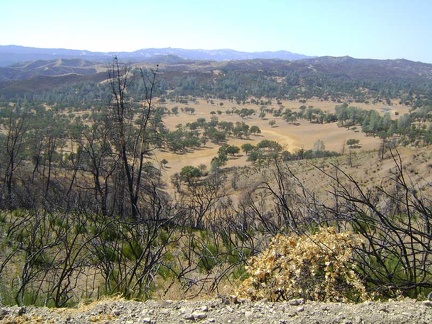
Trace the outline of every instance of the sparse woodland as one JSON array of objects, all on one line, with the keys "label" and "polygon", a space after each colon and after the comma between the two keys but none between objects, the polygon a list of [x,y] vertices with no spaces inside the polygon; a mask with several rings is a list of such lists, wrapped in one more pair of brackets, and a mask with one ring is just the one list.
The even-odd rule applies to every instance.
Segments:
[{"label": "sparse woodland", "polygon": [[[373,81],[357,76],[352,80],[333,78],[322,70],[316,78],[308,71],[300,73],[284,69],[266,72],[241,65],[231,68],[228,64],[211,80],[206,73],[192,72],[180,78],[166,67],[138,68],[123,63],[115,58],[107,68],[104,80],[73,83],[34,93],[0,98],[0,304],[70,306],[82,301],[117,295],[130,299],[167,298],[194,298],[219,294],[233,294],[252,299],[282,300],[300,298],[322,301],[358,301],[405,297],[424,299],[432,292],[432,220],[431,183],[432,105],[430,81],[405,79]],[[343,152],[328,151],[321,140],[312,148],[290,151],[264,136],[258,144],[229,145],[230,138],[247,139],[261,134],[261,129],[246,117],[271,118],[271,127],[305,121],[317,126],[335,122],[340,128],[355,129],[382,141],[379,151],[358,150],[359,140],[350,140]],[[178,154],[206,149],[208,142],[220,147],[209,165],[187,165],[167,181],[162,174],[171,161],[155,161],[154,151],[166,151]],[[357,108],[355,102],[374,101],[389,104],[396,100],[410,107],[410,113],[393,118],[390,114]],[[227,98],[240,108],[215,106],[210,120],[194,116],[193,101],[198,98],[210,101]],[[192,122],[169,129],[164,124],[165,116],[190,113]],[[331,112],[308,106],[305,101],[312,97],[334,101],[335,110]],[[242,167],[226,167],[226,162],[241,152],[247,155],[248,164]],[[283,99],[299,100],[299,110],[282,107]],[[232,114],[240,115],[245,122],[225,122],[223,116]],[[167,109],[163,104],[168,101],[178,103],[177,109]],[[256,109],[241,107],[246,101],[256,105]],[[276,108],[270,104],[280,101]]]}]

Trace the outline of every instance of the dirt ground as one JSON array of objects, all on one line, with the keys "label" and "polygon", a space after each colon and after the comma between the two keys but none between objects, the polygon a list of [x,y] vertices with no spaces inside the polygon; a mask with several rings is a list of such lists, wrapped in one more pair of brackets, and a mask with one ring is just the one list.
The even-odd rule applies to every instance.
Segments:
[{"label": "dirt ground", "polygon": [[296,323],[345,323],[361,324],[370,323],[406,324],[410,323],[423,324],[432,323],[432,302],[428,301],[421,302],[408,299],[400,301],[378,302],[366,302],[358,304],[330,303],[311,302],[298,299],[282,302],[272,303],[263,301],[255,302],[231,302],[223,298],[218,299],[194,301],[157,301],[151,300],[143,302],[120,300],[110,300],[97,302],[74,309],[57,309],[30,307],[0,307],[0,323],[132,323],[159,323],[163,324],[180,323],[265,323],[269,324]]}]

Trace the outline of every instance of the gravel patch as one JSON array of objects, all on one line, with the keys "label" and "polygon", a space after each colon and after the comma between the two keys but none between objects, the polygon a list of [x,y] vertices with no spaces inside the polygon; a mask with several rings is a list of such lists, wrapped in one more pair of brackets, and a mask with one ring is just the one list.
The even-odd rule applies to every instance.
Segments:
[{"label": "gravel patch", "polygon": [[253,302],[222,298],[213,300],[191,301],[152,301],[140,302],[121,300],[100,301],[77,309],[53,309],[41,307],[0,307],[0,323],[125,323],[129,324],[140,323],[262,323],[270,324],[277,323],[336,323],[340,324],[373,323],[432,323],[432,302],[428,301],[423,302],[407,299],[400,301],[378,302],[366,302],[358,304],[330,303],[323,303],[307,301],[300,299],[276,303],[263,301]]}]

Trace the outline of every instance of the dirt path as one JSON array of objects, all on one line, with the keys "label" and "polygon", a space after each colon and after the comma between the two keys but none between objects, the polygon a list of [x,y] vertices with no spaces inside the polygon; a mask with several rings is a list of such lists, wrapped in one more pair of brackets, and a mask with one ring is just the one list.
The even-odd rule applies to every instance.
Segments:
[{"label": "dirt path", "polygon": [[377,302],[368,302],[357,304],[306,302],[300,299],[277,303],[263,302],[249,302],[237,303],[231,302],[227,299],[215,299],[213,300],[189,301],[154,301],[138,302],[119,300],[98,302],[75,309],[56,309],[29,307],[0,307],[0,323],[97,323],[159,323],[163,324],[184,323],[297,323],[374,323],[411,324],[432,323],[432,302],[419,302],[408,299],[403,301]]}]

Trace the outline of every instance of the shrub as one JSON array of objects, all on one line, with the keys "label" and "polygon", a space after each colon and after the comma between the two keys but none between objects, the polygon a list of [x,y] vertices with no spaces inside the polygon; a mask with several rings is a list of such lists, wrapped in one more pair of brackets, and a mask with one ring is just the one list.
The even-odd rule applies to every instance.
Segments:
[{"label": "shrub", "polygon": [[354,265],[352,258],[352,249],[361,242],[353,233],[336,233],[333,227],[322,229],[314,235],[294,235],[288,236],[278,235],[273,238],[268,247],[262,254],[251,258],[246,270],[250,273],[250,277],[243,281],[238,290],[239,297],[255,300],[260,299],[267,299],[271,301],[277,301],[301,298],[318,301],[357,301],[366,299],[365,287],[353,271]]}]

